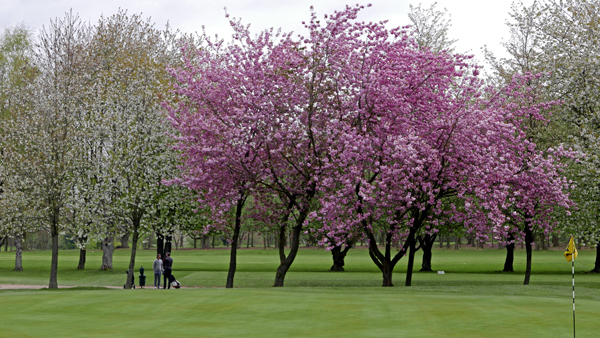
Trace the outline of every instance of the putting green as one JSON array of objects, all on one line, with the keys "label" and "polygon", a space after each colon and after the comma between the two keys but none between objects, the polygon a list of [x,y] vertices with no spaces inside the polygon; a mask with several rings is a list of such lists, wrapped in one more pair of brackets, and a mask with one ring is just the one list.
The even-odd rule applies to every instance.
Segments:
[{"label": "putting green", "polygon": [[[286,289],[259,289],[117,290],[12,291],[0,292],[0,303],[5,310],[0,327],[0,335],[8,337],[166,337],[400,337],[569,337],[572,332],[571,304],[569,298],[427,294],[401,288],[390,289],[374,288],[290,288]],[[578,302],[578,337],[597,337],[597,319],[600,312],[600,302],[584,300]]]}]

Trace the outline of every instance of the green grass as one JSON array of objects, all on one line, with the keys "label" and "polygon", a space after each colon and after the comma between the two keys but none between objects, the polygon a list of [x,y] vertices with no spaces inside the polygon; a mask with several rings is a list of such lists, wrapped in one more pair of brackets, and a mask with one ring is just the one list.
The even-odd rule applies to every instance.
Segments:
[{"label": "green grass", "polygon": [[[434,250],[433,263],[434,270],[445,270],[445,274],[414,272],[412,288],[403,287],[407,260],[402,259],[394,274],[395,288],[381,288],[381,276],[364,249],[350,250],[343,273],[327,272],[331,262],[330,254],[316,249],[301,250],[286,279],[285,288],[271,288],[278,259],[276,250],[240,250],[234,290],[223,290],[228,264],[228,250],[187,250],[174,252],[174,273],[184,286],[202,287],[197,289],[163,290],[146,289],[126,290],[104,289],[100,286],[123,286],[130,251],[117,249],[114,258],[115,272],[98,271],[102,251],[89,252],[86,270],[77,272],[78,251],[61,251],[59,258],[59,285],[78,285],[78,288],[57,290],[0,290],[0,305],[4,309],[0,327],[0,336],[21,337],[67,336],[76,337],[220,337],[236,335],[254,337],[566,337],[572,334],[570,266],[559,251],[534,251],[531,285],[523,287],[524,251],[516,251],[515,273],[501,273],[505,251],[501,250]],[[580,251],[576,271],[578,337],[597,337],[597,317],[600,313],[600,275],[585,272],[593,267],[593,251]],[[24,252],[24,272],[13,272],[14,252],[0,252],[0,283],[47,285],[51,252]],[[149,282],[154,251],[141,251],[136,266],[145,265]]]}]

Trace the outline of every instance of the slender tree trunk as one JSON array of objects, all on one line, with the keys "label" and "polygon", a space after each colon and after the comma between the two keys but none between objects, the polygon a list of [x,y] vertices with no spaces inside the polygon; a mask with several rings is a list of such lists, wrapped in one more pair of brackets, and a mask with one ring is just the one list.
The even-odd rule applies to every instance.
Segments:
[{"label": "slender tree trunk", "polygon": [[414,263],[414,259],[416,251],[415,241],[413,240],[414,241],[410,241],[409,250],[407,270],[405,284],[405,286],[411,286],[412,284],[412,278]]},{"label": "slender tree trunk", "polygon": [[596,256],[594,270],[593,268],[592,272],[600,273],[600,241],[596,246]]},{"label": "slender tree trunk", "polygon": [[136,210],[133,212],[132,223],[133,227],[132,232],[132,244],[131,253],[128,271],[128,275],[127,282],[125,286],[126,289],[131,289],[134,284],[134,271],[136,254],[137,248],[137,244],[139,237],[139,233],[140,223],[142,215],[142,210]]},{"label": "slender tree trunk", "polygon": [[514,237],[511,233],[508,238],[508,242],[509,242],[506,246],[506,256],[503,271],[506,272],[512,272],[514,271],[513,267],[514,259],[514,249],[515,251]]},{"label": "slender tree trunk", "polygon": [[102,250],[103,248],[102,264],[100,268],[100,270],[111,270],[113,269],[113,265],[112,263],[113,259],[114,245],[114,238],[113,234],[109,234],[104,240]]},{"label": "slender tree trunk", "polygon": [[351,247],[352,243],[348,243],[344,249],[343,251],[341,246],[336,246],[331,250],[333,262],[333,264],[330,269],[330,271],[344,271],[345,259],[347,253]]},{"label": "slender tree trunk", "polygon": [[[302,228],[304,222],[307,216],[308,212],[304,210],[298,213],[299,214],[292,232],[292,241],[290,244],[290,251],[286,258],[284,253],[285,237],[285,229],[283,226],[280,232],[283,237],[279,240],[280,265],[277,270],[275,279],[273,287],[283,287],[286,274],[290,267],[294,261],[298,251],[299,247],[299,241]],[[287,209],[291,211],[291,207]],[[289,212],[288,215],[289,218]],[[287,217],[286,220],[287,223]]]},{"label": "slender tree trunk", "polygon": [[240,232],[241,224],[241,215],[246,199],[245,194],[242,194],[242,197],[238,199],[236,207],[236,216],[235,220],[234,231],[230,254],[230,260],[229,269],[226,282],[226,288],[233,288],[234,278],[236,270],[237,264],[237,249],[239,244],[238,240]]},{"label": "slender tree trunk", "polygon": [[49,289],[58,289],[57,277],[58,263],[58,250],[59,238],[58,217],[58,213],[59,212],[55,211],[52,216],[51,234],[52,242],[52,250],[51,267],[49,285]]},{"label": "slender tree trunk", "polygon": [[83,270],[85,269],[86,257],[86,249],[80,249],[79,262],[77,268],[79,270]]},{"label": "slender tree trunk", "polygon": [[15,246],[16,250],[15,261],[15,267],[13,271],[23,271],[22,262],[22,241],[21,236],[22,235],[18,234],[15,237]]},{"label": "slender tree trunk", "polygon": [[532,243],[534,239],[533,233],[532,232],[529,226],[530,225],[526,223],[525,227],[526,251],[526,270],[525,274],[524,285],[529,285],[531,273],[532,253]]},{"label": "slender tree trunk", "polygon": [[164,236],[160,233],[156,232],[156,239],[157,247],[156,252],[157,256],[159,253],[161,256],[161,258],[165,258],[164,245]]}]

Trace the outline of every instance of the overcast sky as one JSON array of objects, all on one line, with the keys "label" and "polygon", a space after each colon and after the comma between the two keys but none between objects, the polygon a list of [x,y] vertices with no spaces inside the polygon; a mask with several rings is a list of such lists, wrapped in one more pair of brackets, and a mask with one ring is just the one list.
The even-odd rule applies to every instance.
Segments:
[{"label": "overcast sky", "polygon": [[[353,4],[357,1],[339,0],[224,0],[219,1],[207,0],[190,0],[168,1],[146,0],[94,0],[90,1],[62,0],[0,0],[0,27],[5,28],[24,22],[29,28],[36,30],[47,24],[51,18],[62,17],[72,8],[84,20],[97,21],[101,14],[108,15],[116,13],[119,8],[127,9],[130,13],[142,13],[146,17],[150,16],[157,26],[163,27],[167,21],[174,27],[185,32],[200,32],[203,25],[210,35],[218,34],[222,37],[230,37],[231,29],[225,17],[223,8],[226,7],[231,16],[240,17],[244,23],[250,23],[253,31],[257,32],[268,27],[280,27],[285,31],[304,33],[301,22],[309,17],[309,7],[313,4],[319,16],[344,8],[346,4]],[[458,39],[457,51],[474,54],[479,61],[483,59],[480,49],[485,45],[500,57],[506,55],[500,44],[503,38],[508,39],[508,31],[505,24],[513,0],[496,0],[492,1],[472,0],[438,0],[438,9],[446,8],[452,17],[451,38]],[[425,8],[436,1],[430,0],[371,0],[372,7],[364,9],[358,18],[362,21],[374,21],[389,20],[389,27],[406,25],[411,22],[408,18],[409,4],[418,5],[420,1]],[[369,1],[359,3],[366,5]]]}]

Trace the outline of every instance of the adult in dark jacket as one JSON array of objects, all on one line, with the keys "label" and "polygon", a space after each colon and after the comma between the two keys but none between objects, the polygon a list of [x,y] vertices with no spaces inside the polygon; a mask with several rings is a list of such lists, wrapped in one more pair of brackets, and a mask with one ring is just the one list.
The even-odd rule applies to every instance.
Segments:
[{"label": "adult in dark jacket", "polygon": [[170,289],[171,285],[171,274],[172,270],[173,260],[170,256],[169,252],[166,253],[166,257],[164,260],[164,279],[163,288],[166,289]]}]

